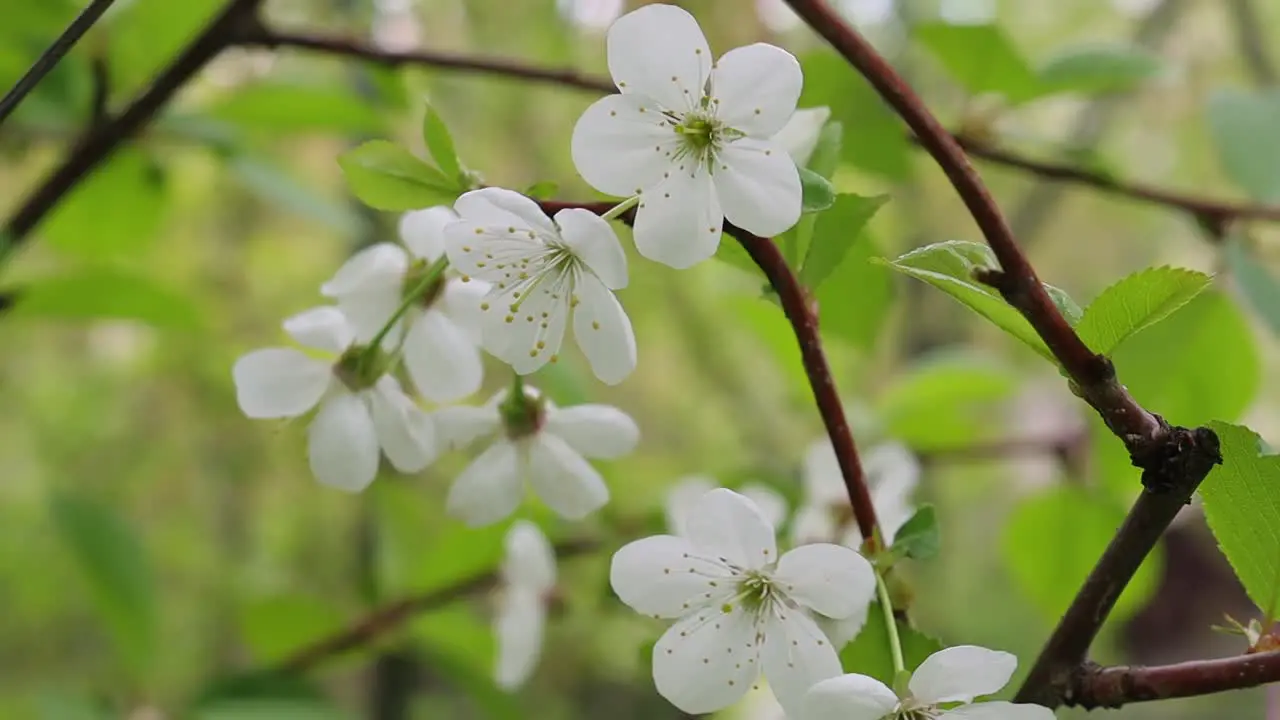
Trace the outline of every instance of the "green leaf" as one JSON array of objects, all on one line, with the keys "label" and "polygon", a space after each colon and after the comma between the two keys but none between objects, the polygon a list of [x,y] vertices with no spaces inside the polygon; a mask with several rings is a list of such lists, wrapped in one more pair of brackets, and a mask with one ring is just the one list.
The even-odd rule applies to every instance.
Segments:
[{"label": "green leaf", "polygon": [[[822,49],[805,54],[800,60],[805,80],[800,107],[827,105],[831,110],[833,120],[839,121],[844,132],[841,145],[842,160],[858,168],[892,180],[905,180],[911,172],[911,149],[898,117],[883,101],[870,85],[840,57],[830,50]],[[811,159],[810,168],[820,172]]]},{"label": "green leaf", "polygon": [[797,168],[799,172],[802,186],[802,212],[807,213],[819,212],[828,208],[834,203],[836,195],[835,189],[829,180],[815,172],[806,168]]},{"label": "green leaf", "polygon": [[283,169],[261,158],[245,153],[228,158],[228,166],[231,171],[231,176],[245,187],[276,207],[291,211],[299,218],[310,220],[327,226],[339,233],[348,236],[358,234],[368,224],[354,210],[352,205],[327,198],[298,181]]},{"label": "green leaf", "polygon": [[1043,285],[1051,300],[1068,322],[1073,326],[1081,320],[1083,312],[1076,302],[1064,291],[1056,287],[1045,284]]},{"label": "green leaf", "polygon": [[848,250],[845,257],[816,292],[819,311],[819,327],[826,336],[840,338],[862,349],[872,349],[891,309],[895,289],[892,276],[873,263],[872,259],[883,255],[874,237],[864,230]]},{"label": "green leaf", "polygon": [[[878,602],[873,602],[868,609],[867,622],[854,640],[840,651],[841,664],[845,672],[864,674],[877,679],[889,686],[893,685],[895,673],[889,649],[888,627],[882,610]],[[944,648],[942,642],[923,633],[908,623],[899,620],[897,624],[906,671],[914,671],[926,658]]]},{"label": "green leaf", "polygon": [[[1051,362],[1057,364],[1051,353],[1024,317],[1012,307],[992,288],[973,279],[976,270],[998,268],[998,264],[988,245],[964,241],[948,241],[919,248],[901,256],[895,260],[880,262],[911,276],[929,283],[949,294],[1011,335]],[[1060,297],[1066,294],[1054,288],[1052,292]]]},{"label": "green leaf", "polygon": [[1201,294],[1168,319],[1129,339],[1112,356],[1118,375],[1136,399],[1146,407],[1156,409],[1170,423],[1192,427],[1213,419],[1232,421],[1238,418],[1254,399],[1260,384],[1261,362],[1249,323],[1241,309],[1222,293],[1210,290]]},{"label": "green leaf", "polygon": [[1212,280],[1211,276],[1195,271],[1165,266],[1146,269],[1129,275],[1106,289],[1088,306],[1075,329],[1087,346],[1096,353],[1108,355],[1126,339],[1159,322],[1184,306],[1208,287]]},{"label": "green leaf", "polygon": [[102,168],[90,175],[58,204],[40,231],[52,247],[70,254],[90,259],[111,258],[135,258],[147,251],[156,239],[167,210],[166,183],[160,167],[138,149],[126,147],[117,152]]},{"label": "green leaf", "polygon": [[850,250],[860,236],[861,231],[877,210],[890,199],[887,195],[864,197],[852,194],[841,194],[836,196],[830,209],[819,217],[816,222],[812,241],[808,246],[799,276],[800,283],[811,290],[819,289],[823,283],[847,257]]},{"label": "green leaf", "polygon": [[208,117],[255,129],[278,133],[293,133],[313,131],[370,134],[378,134],[384,131],[386,124],[382,115],[365,100],[340,84],[304,85],[268,80],[234,88],[203,109]]},{"label": "green leaf", "polygon": [[737,240],[729,236],[722,236],[721,240],[715,254],[715,258],[727,264],[763,279],[763,274],[747,252]]},{"label": "green leaf", "polygon": [[1100,94],[1132,91],[1161,72],[1160,59],[1140,49],[1122,46],[1094,46],[1071,49],[1050,59],[1039,69],[1039,76],[1046,93],[1069,92],[1087,94]]},{"label": "green leaf", "polygon": [[103,23],[110,31],[101,35],[107,46],[106,65],[110,72],[110,86],[114,96],[127,97],[152,80],[162,66],[171,61],[199,32],[205,28],[224,4],[218,0],[190,0],[179,2],[168,0],[135,0],[128,3],[122,3],[103,19]]},{"label": "green leaf", "polygon": [[543,200],[555,197],[559,190],[559,184],[554,181],[547,180],[543,180],[534,183],[525,189],[522,194],[536,200]]},{"label": "green leaf", "polygon": [[318,690],[306,681],[294,675],[269,671],[261,671],[217,680],[203,691],[186,716],[196,720],[345,720],[349,716],[331,705]]},{"label": "green leaf", "polygon": [[463,191],[460,185],[413,155],[406,149],[384,140],[374,140],[363,144],[342,154],[338,160],[348,184],[354,195],[372,208],[390,211],[404,211],[445,204],[452,204]]},{"label": "green leaf", "polygon": [[1280,284],[1267,269],[1260,258],[1253,254],[1242,238],[1233,238],[1227,242],[1223,251],[1227,266],[1241,293],[1255,311],[1266,323],[1274,334],[1280,335]]},{"label": "green leaf", "polygon": [[462,168],[450,133],[445,123],[432,106],[427,105],[423,123],[423,139],[430,154],[439,169],[448,177],[456,178],[459,184],[462,180]]},{"label": "green leaf", "polygon": [[[1065,485],[1049,489],[1024,500],[1015,508],[1006,522],[1001,543],[1001,551],[1005,565],[1020,590],[1048,621],[1056,621],[1063,613],[1123,521],[1125,512],[1107,497],[1097,495],[1082,487]],[[1140,609],[1156,588],[1163,559],[1158,548],[1144,562],[1117,600],[1112,619],[1123,619]]]},{"label": "green leaf", "polygon": [[1034,99],[1041,91],[1040,80],[1002,29],[995,24],[963,25],[936,22],[919,24],[913,31],[916,39],[927,48],[957,82],[972,94],[995,93],[1004,95],[1009,102],[1015,104]]},{"label": "green leaf", "polygon": [[87,269],[82,271],[35,280],[19,294],[16,304],[5,315],[12,317],[35,317],[80,320],[109,318],[137,320],[168,329],[195,329],[203,325],[200,311],[189,298],[156,284],[148,278],[118,271],[102,269]]},{"label": "green leaf", "polygon": [[842,122],[835,120],[829,120],[823,127],[806,166],[810,170],[830,180],[833,176],[840,162],[843,143],[844,128]]},{"label": "green leaf", "polygon": [[941,546],[941,537],[935,510],[931,504],[922,504],[913,515],[895,534],[892,549],[906,557],[918,560],[927,560],[937,556]]},{"label": "green leaf", "polygon": [[1254,93],[1223,88],[1210,95],[1207,108],[1207,118],[1210,132],[1222,166],[1228,177],[1241,187],[1254,199],[1261,202],[1280,202],[1280,90]]},{"label": "green leaf", "polygon": [[110,631],[124,660],[136,670],[144,672],[154,658],[157,623],[156,591],[154,579],[143,546],[129,524],[109,507],[84,497],[60,494],[51,497],[49,509],[55,530],[77,563],[88,584],[88,596]]},{"label": "green leaf", "polygon": [[998,432],[999,404],[1011,397],[1018,389],[1018,383],[1010,369],[987,359],[969,355],[944,353],[925,357],[898,373],[876,400],[875,407],[887,436],[901,440],[915,450],[924,451],[965,446],[982,439],[984,430]]},{"label": "green leaf", "polygon": [[1207,521],[1224,554],[1251,598],[1270,618],[1275,619],[1280,599],[1280,457],[1261,454],[1261,438],[1249,428],[1214,421],[1210,426],[1218,436],[1224,463],[1213,468],[1199,489]]},{"label": "green leaf", "polygon": [[347,619],[343,612],[329,603],[311,596],[294,594],[283,594],[254,600],[242,608],[239,614],[240,631],[245,642],[260,663],[270,664],[281,660],[302,647],[341,628]]}]

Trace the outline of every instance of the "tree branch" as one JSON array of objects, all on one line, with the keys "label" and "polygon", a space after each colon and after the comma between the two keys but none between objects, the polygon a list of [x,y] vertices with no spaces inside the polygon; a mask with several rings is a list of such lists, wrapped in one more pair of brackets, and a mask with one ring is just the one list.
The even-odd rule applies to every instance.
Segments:
[{"label": "tree branch", "polygon": [[1116,708],[1129,703],[1189,697],[1252,687],[1280,681],[1280,650],[1228,658],[1194,661],[1162,666],[1118,666],[1112,667],[1090,666],[1084,668],[1071,682],[1071,689],[1064,699],[1064,704],[1092,709],[1101,707]]},{"label": "tree branch", "polygon": [[[725,221],[724,232],[734,237],[743,247],[763,273],[775,292],[800,346],[803,364],[821,416],[836,454],[855,518],[867,550],[874,550],[881,537],[875,509],[853,436],[827,361],[818,329],[816,309],[812,306],[797,278],[772,239],[760,238]],[[610,202],[577,203],[554,201],[541,201],[540,205],[549,215],[565,208],[581,208],[602,215],[614,206]],[[619,219],[631,225],[634,221],[634,209],[623,214]]]},{"label": "tree branch", "polygon": [[7,119],[22,101],[74,46],[87,30],[94,25],[112,4],[115,0],[93,0],[90,4],[73,20],[65,30],[36,61],[0,101],[0,125]]}]

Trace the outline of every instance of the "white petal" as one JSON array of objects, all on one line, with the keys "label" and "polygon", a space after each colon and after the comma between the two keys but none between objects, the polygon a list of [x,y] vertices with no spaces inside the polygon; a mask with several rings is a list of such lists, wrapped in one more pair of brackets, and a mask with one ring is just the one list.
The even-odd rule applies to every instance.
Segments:
[{"label": "white petal", "polygon": [[637,210],[633,236],[638,250],[644,257],[677,269],[685,269],[711,257],[719,245],[724,216],[712,180],[702,166],[694,167],[686,160],[683,167],[673,168],[666,179],[642,193],[640,205]]},{"label": "white petal", "polygon": [[685,529],[688,516],[702,496],[719,485],[710,476],[696,475],[686,477],[678,480],[675,486],[667,492],[664,509],[668,531],[673,534],[682,536],[686,535]]},{"label": "white petal", "polygon": [[512,524],[505,537],[505,549],[506,553],[503,566],[503,575],[507,583],[520,586],[541,592],[547,592],[556,585],[556,568],[554,551],[548,539],[536,524],[526,520],[518,520]]},{"label": "white petal", "polygon": [[776,606],[765,628],[765,638],[761,656],[763,673],[779,703],[792,716],[799,717],[800,706],[806,692],[820,681],[839,676],[842,671],[839,658],[830,641],[807,613],[794,609]]},{"label": "white petal", "polygon": [[870,564],[865,558],[849,548],[833,544],[822,543],[800,546],[783,555],[774,574],[775,581],[782,585],[792,599],[824,615],[837,619],[848,617],[869,604],[876,592],[875,576]]},{"label": "white petal", "polygon": [[622,92],[648,95],[672,110],[693,108],[701,98],[711,67],[710,49],[698,23],[688,12],[671,5],[654,4],[645,6],[623,16],[613,23],[607,35],[607,61],[612,78]]},{"label": "white petal", "polygon": [[415,318],[404,341],[404,354],[405,366],[415,386],[424,397],[442,403],[459,400],[478,391],[482,382],[483,366],[479,350],[465,333],[440,310],[428,309]]},{"label": "white petal", "polygon": [[339,354],[346,350],[354,340],[354,331],[347,319],[338,308],[330,306],[322,306],[299,313],[284,320],[283,328],[296,342],[307,347]]},{"label": "white petal", "polygon": [[557,236],[557,231],[551,220],[533,200],[517,192],[497,187],[489,187],[467,192],[460,196],[453,207],[461,219],[467,222],[498,226],[513,226],[518,229],[531,229],[547,236]]},{"label": "white petal", "polygon": [[727,565],[714,558],[705,557],[686,539],[670,535],[656,535],[629,543],[615,553],[611,562],[610,581],[615,592],[624,603],[641,614],[661,618],[682,617],[701,605],[721,606],[715,600],[725,597],[734,591],[733,572]]},{"label": "white petal", "polygon": [[369,409],[382,451],[397,470],[404,473],[412,473],[423,470],[437,455],[435,432],[431,416],[424,412],[405,395],[393,377],[383,376],[372,389],[364,394],[369,404]]},{"label": "white petal", "polygon": [[613,228],[596,214],[583,209],[572,208],[562,210],[556,214],[555,221],[560,228],[563,241],[577,257],[581,258],[595,275],[608,289],[615,290],[625,288],[628,282],[626,256]]},{"label": "white petal", "polygon": [[358,492],[366,488],[376,476],[379,463],[379,447],[374,425],[368,410],[360,397],[346,392],[332,394],[324,403],[308,428],[308,447],[310,467],[320,483],[349,492]]},{"label": "white petal", "polygon": [[847,493],[840,468],[830,440],[825,437],[809,445],[803,460],[802,477],[807,502],[817,505],[828,506],[846,501]]},{"label": "white petal", "polygon": [[356,252],[339,269],[332,278],[321,286],[321,293],[328,297],[339,297],[343,295],[382,289],[392,285],[398,290],[408,267],[408,258],[404,250],[395,244],[383,242],[373,245]]},{"label": "white petal", "polygon": [[601,475],[579,454],[556,435],[541,433],[528,440],[526,444],[528,477],[534,491],[544,503],[561,516],[568,519],[579,519],[603,506],[608,501],[609,493]]},{"label": "white petal", "polygon": [[803,167],[807,165],[817,144],[822,130],[830,116],[830,109],[826,106],[797,110],[782,128],[770,138],[774,145],[784,148],[798,167]]},{"label": "white petal", "polygon": [[819,615],[814,615],[814,620],[838,651],[854,639],[865,625],[871,605],[864,605],[851,616],[841,619],[835,619]]},{"label": "white petal", "polygon": [[793,519],[791,529],[791,546],[798,546],[813,543],[825,543],[835,541],[838,530],[835,516],[829,505],[821,505],[809,503],[799,509]]},{"label": "white petal", "polygon": [[[509,262],[518,265],[545,250],[544,240],[537,236],[535,231],[521,225],[514,225],[520,220],[511,216],[512,223],[494,223],[468,217],[447,225],[444,230],[446,254],[452,268],[467,281],[480,280],[502,282],[505,278]],[[496,260],[501,255],[502,261]]]},{"label": "white petal", "polygon": [[[402,302],[401,285],[397,283],[383,288],[345,294],[336,298],[338,307],[347,319],[353,329],[356,343],[369,343],[381,330],[386,323],[394,314]],[[393,350],[400,337],[402,322],[398,322],[387,334],[382,344],[385,349]]]},{"label": "white petal", "polygon": [[711,76],[711,94],[717,117],[731,127],[754,137],[764,138],[781,130],[794,113],[803,85],[803,76],[799,63],[791,53],[770,44],[756,43],[731,50],[719,58]]},{"label": "white petal", "polygon": [[870,483],[876,486],[876,490],[880,490],[887,494],[894,492],[908,496],[918,484],[921,472],[921,468],[919,462],[906,446],[896,442],[884,442],[875,446],[864,455],[863,466]]},{"label": "white petal", "polygon": [[607,384],[616,385],[631,374],[636,367],[637,355],[634,333],[629,317],[613,293],[593,276],[583,276],[577,285],[576,294],[579,304],[573,309],[574,337],[597,378]]},{"label": "white petal", "polygon": [[1055,716],[1052,710],[1042,706],[1030,704],[1016,704],[1000,701],[996,702],[985,702],[962,706],[944,713],[939,717],[957,720],[1053,720]]},{"label": "white petal", "polygon": [[494,523],[510,515],[520,503],[523,497],[515,447],[504,439],[496,441],[471,463],[458,477],[450,488],[446,504],[448,513],[459,518],[472,527],[479,527]]},{"label": "white petal", "polygon": [[557,355],[563,342],[564,332],[569,317],[570,297],[563,288],[554,287],[555,283],[548,280],[515,303],[515,299],[510,293],[490,297],[482,326],[484,346],[490,353],[507,363],[519,374],[526,375],[538,370]]},{"label": "white petal", "polygon": [[465,281],[455,278],[447,280],[438,303],[441,310],[464,332],[474,345],[480,345],[482,341],[482,326],[484,314],[480,306],[493,287],[490,283],[474,278]]},{"label": "white petal", "polygon": [[464,447],[480,437],[495,434],[500,428],[501,418],[496,405],[488,404],[481,407],[463,405],[441,408],[433,414],[438,440],[443,449],[458,449]]},{"label": "white petal", "polygon": [[809,720],[881,720],[897,707],[898,699],[894,692],[880,681],[865,675],[855,674],[846,674],[819,682],[808,691],[802,703],[802,711],[799,717]]},{"label": "white petal", "polygon": [[725,216],[731,223],[761,237],[773,237],[794,226],[801,216],[801,200],[802,190],[798,170],[790,155],[769,141],[745,138],[726,144],[718,158],[720,164],[713,175],[716,189]]},{"label": "white petal", "polygon": [[497,657],[495,669],[495,683],[503,690],[512,691],[525,683],[536,667],[542,648],[546,611],[544,603],[537,590],[517,586],[506,588],[500,597],[494,624]]},{"label": "white petal", "polygon": [[1017,666],[1017,657],[1007,652],[991,650],[976,646],[956,646],[941,650],[927,658],[913,673],[909,686],[914,697],[922,703],[933,704],[952,702],[972,702],[974,697],[995,693],[1007,684]]},{"label": "white petal", "polygon": [[447,206],[436,206],[420,210],[406,212],[401,216],[398,226],[399,236],[411,253],[416,257],[433,262],[444,254],[444,227],[459,217]]},{"label": "white petal", "polygon": [[614,407],[596,404],[586,404],[550,410],[546,413],[544,431],[557,435],[579,454],[589,458],[618,458],[633,451],[639,439],[639,430],[635,422],[625,413]]},{"label": "white petal", "polygon": [[782,496],[770,487],[757,483],[750,483],[740,488],[740,493],[756,504],[771,525],[776,528],[786,520],[787,510],[787,502]]},{"label": "white petal", "polygon": [[738,605],[727,614],[719,607],[708,607],[675,623],[656,643],[653,653],[653,672],[656,688],[661,695],[684,712],[696,714],[711,712],[728,706],[743,696],[759,676],[759,650],[753,618]]},{"label": "white petal", "polygon": [[733,564],[750,569],[758,569],[777,560],[776,542],[774,529],[756,505],[740,494],[724,488],[717,488],[706,494],[695,504],[686,522],[686,529],[689,540],[703,553],[725,558]]},{"label": "white petal", "polygon": [[259,419],[297,417],[315,407],[333,380],[332,368],[329,363],[312,358],[297,350],[289,348],[267,348],[250,352],[238,358],[233,367],[233,378],[236,388],[238,405],[247,417]]},{"label": "white petal", "polygon": [[662,116],[662,110],[653,99],[643,95],[611,95],[594,102],[576,122],[571,139],[571,155],[578,172],[589,185],[606,194],[625,197],[631,196],[661,180],[665,171],[672,169],[672,158],[681,143],[680,138]]}]

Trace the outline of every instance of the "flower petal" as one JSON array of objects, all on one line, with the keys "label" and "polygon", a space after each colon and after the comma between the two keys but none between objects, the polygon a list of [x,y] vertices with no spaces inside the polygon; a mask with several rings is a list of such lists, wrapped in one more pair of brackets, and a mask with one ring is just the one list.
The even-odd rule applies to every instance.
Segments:
[{"label": "flower petal", "polygon": [[711,178],[702,166],[691,167],[687,160],[685,165],[672,169],[669,176],[652,188],[646,188],[637,209],[633,236],[637,249],[644,257],[677,269],[685,269],[711,257],[719,245],[724,216]]},{"label": "flower petal", "polygon": [[711,67],[710,49],[697,21],[687,12],[673,5],[655,4],[642,7],[623,16],[613,23],[607,35],[607,62],[613,80],[622,92],[648,95],[672,110],[691,109],[700,101]]},{"label": "flower petal", "polygon": [[316,406],[334,378],[329,363],[310,357],[293,348],[267,348],[250,352],[240,357],[233,366],[232,372],[239,406],[246,416],[257,419],[297,417]]},{"label": "flower petal", "polygon": [[422,410],[406,396],[395,379],[389,376],[383,376],[372,389],[364,393],[376,433],[383,452],[394,467],[402,473],[415,473],[426,467],[437,455],[435,432],[431,416]]},{"label": "flower petal", "polygon": [[[355,335],[354,340],[360,343],[369,343],[381,330],[386,323],[395,313],[402,301],[400,284],[384,286],[383,288],[345,294],[336,298],[337,306],[350,323]],[[393,350],[399,341],[403,321],[398,321],[384,338],[382,345],[384,349]]]},{"label": "flower petal", "polygon": [[373,421],[361,397],[345,392],[338,392],[330,396],[323,404],[308,428],[308,449],[310,466],[319,483],[350,492],[361,492],[375,479],[379,464],[379,445]]},{"label": "flower petal", "polygon": [[559,283],[547,282],[516,302],[511,293],[491,296],[484,311],[483,338],[485,349],[511,366],[519,374],[526,375],[538,370],[559,353],[569,315],[570,298],[563,288],[545,287]]},{"label": "flower petal", "polygon": [[958,720],[1053,720],[1055,716],[1052,710],[1039,705],[1029,704],[1016,704],[1002,701],[977,703],[963,706],[945,712],[939,717]]},{"label": "flower petal", "polygon": [[674,535],[685,536],[687,519],[701,497],[717,487],[718,483],[708,476],[701,475],[683,477],[667,492],[664,506],[664,510],[668,531]]},{"label": "flower petal", "polygon": [[442,408],[433,413],[438,440],[443,449],[458,449],[464,447],[480,437],[494,434],[500,429],[501,419],[496,404],[490,403],[480,407],[463,405]]},{"label": "flower petal", "polygon": [[849,617],[841,619],[835,619],[820,615],[815,615],[814,619],[819,627],[828,638],[837,652],[855,638],[865,626],[871,605],[866,605]]},{"label": "flower petal", "polygon": [[708,553],[721,557],[738,566],[750,569],[758,569],[777,560],[777,552],[774,528],[756,505],[740,494],[724,488],[717,488],[701,497],[694,506],[686,522],[686,529],[689,540],[704,554]]},{"label": "flower petal", "polygon": [[653,647],[653,672],[656,688],[661,695],[684,712],[695,714],[711,712],[728,706],[743,696],[759,676],[759,650],[753,616],[738,605],[727,614],[719,607],[711,606],[685,617],[670,627]]},{"label": "flower petal", "polygon": [[434,262],[444,254],[444,226],[458,219],[458,215],[448,206],[435,206],[428,208],[404,213],[399,220],[398,227],[399,236],[404,244],[415,257]]},{"label": "flower petal", "polygon": [[563,241],[576,256],[580,258],[608,289],[615,290],[625,288],[628,282],[626,257],[621,244],[609,223],[590,211],[577,208],[560,210],[555,217],[555,221],[560,228]]},{"label": "flower petal", "polygon": [[354,330],[345,316],[338,308],[331,306],[323,306],[307,310],[285,319],[282,325],[286,333],[301,345],[339,355],[350,346],[354,339]]},{"label": "flower petal", "polygon": [[802,713],[798,716],[810,720],[882,720],[898,706],[898,699],[894,692],[882,682],[866,675],[856,674],[846,674],[818,682],[807,692],[802,702]]},{"label": "flower petal", "polygon": [[600,474],[579,454],[557,436],[541,432],[529,440],[525,446],[528,476],[534,491],[544,503],[561,516],[568,519],[579,519],[600,508],[608,501],[609,492]]},{"label": "flower petal", "polygon": [[442,311],[464,332],[473,344],[479,346],[482,341],[482,326],[484,314],[480,306],[493,288],[490,283],[474,278],[464,281],[458,278],[448,279],[437,303]]},{"label": "flower petal", "polygon": [[682,141],[665,119],[657,102],[645,95],[611,95],[592,103],[576,122],[571,139],[571,155],[578,172],[589,185],[606,194],[627,197],[637,194],[640,189],[650,187],[661,180],[665,171],[672,169],[672,158]]},{"label": "flower petal", "polygon": [[596,377],[606,384],[616,385],[631,374],[636,367],[637,355],[634,332],[629,318],[616,296],[595,277],[583,275],[579,280],[576,290],[577,305],[573,310],[574,336]]},{"label": "flower petal", "polygon": [[819,140],[821,132],[830,116],[830,109],[826,106],[797,110],[780,130],[770,138],[774,145],[785,149],[797,166],[806,167]]},{"label": "flower petal", "polygon": [[406,369],[415,386],[424,397],[439,403],[453,402],[475,393],[480,388],[483,372],[482,360],[478,349],[461,329],[440,310],[428,309],[413,320],[405,339],[403,348]]},{"label": "flower petal", "polygon": [[822,543],[831,542],[836,539],[838,529],[835,515],[828,505],[819,505],[811,503],[801,506],[793,518],[791,528],[791,545],[795,547],[812,543]]},{"label": "flower petal", "polygon": [[711,78],[711,98],[718,118],[731,127],[753,137],[764,138],[780,131],[794,113],[803,85],[803,76],[799,62],[792,54],[776,46],[764,43],[757,43],[732,49],[717,60]]},{"label": "flower petal", "polygon": [[1009,653],[975,646],[956,646],[941,650],[927,658],[914,672],[909,684],[913,696],[922,703],[933,704],[952,702],[971,702],[976,697],[997,692],[1007,684],[1017,666],[1017,657]]},{"label": "flower petal", "polygon": [[799,546],[782,556],[774,574],[775,581],[781,584],[792,599],[826,616],[837,619],[845,618],[865,609],[875,595],[876,589],[875,574],[869,562],[855,551],[843,546],[826,543]]},{"label": "flower petal", "polygon": [[802,478],[807,502],[815,505],[828,506],[846,501],[847,493],[838,461],[829,438],[825,437],[809,445],[802,462]]},{"label": "flower petal", "polygon": [[800,717],[800,706],[806,692],[820,681],[839,676],[842,670],[839,658],[830,641],[808,614],[800,610],[775,605],[764,631],[764,642],[761,655],[763,673],[779,703],[790,716]]},{"label": "flower petal", "polygon": [[392,285],[398,290],[409,264],[407,255],[404,249],[392,243],[382,242],[363,249],[352,255],[338,270],[332,278],[321,286],[321,295],[334,298],[344,295],[382,289]]},{"label": "flower petal", "polygon": [[521,484],[516,447],[504,439],[496,441],[471,463],[455,480],[450,489],[446,502],[447,512],[473,527],[478,527],[492,524],[510,515],[520,503],[524,494]]},{"label": "flower petal", "polygon": [[770,141],[744,138],[727,144],[721,151],[718,160],[721,164],[714,173],[715,187],[725,215],[730,222],[758,236],[773,237],[794,226],[800,218],[802,206],[802,191],[798,169],[789,155]]},{"label": "flower petal", "polygon": [[756,504],[770,524],[776,528],[786,520],[787,510],[787,504],[785,498],[768,486],[758,483],[750,483],[740,488],[740,493]]},{"label": "flower petal", "polygon": [[545,236],[556,237],[558,233],[552,221],[533,200],[522,194],[504,188],[488,187],[463,193],[455,203],[454,209],[464,222],[496,226],[513,226],[517,229],[533,230]]},{"label": "flower petal", "polygon": [[546,413],[544,432],[554,434],[566,442],[574,451],[588,458],[616,458],[631,453],[639,441],[639,428],[631,417],[615,407],[597,404],[586,404],[550,410]]},{"label": "flower petal", "polygon": [[525,683],[535,669],[542,650],[546,613],[546,607],[539,592],[533,589],[520,586],[511,586],[504,589],[499,598],[497,612],[494,621],[496,648],[495,683],[503,690],[512,691]]},{"label": "flower petal", "polygon": [[708,604],[719,606],[715,601],[733,592],[733,571],[718,559],[704,557],[687,539],[670,535],[657,535],[632,542],[624,546],[613,555],[610,573],[611,586],[622,602],[642,614],[659,618],[674,618],[689,614],[692,608]]},{"label": "flower petal", "polygon": [[502,568],[503,576],[507,583],[520,586],[541,592],[547,592],[555,586],[557,576],[554,551],[548,539],[537,525],[527,520],[518,520],[512,524],[505,537],[505,556]]}]

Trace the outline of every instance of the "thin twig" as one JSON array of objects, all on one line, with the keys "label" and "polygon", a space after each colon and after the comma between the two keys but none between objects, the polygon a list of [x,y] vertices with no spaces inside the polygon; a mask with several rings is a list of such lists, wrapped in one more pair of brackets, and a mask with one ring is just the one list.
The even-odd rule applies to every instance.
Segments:
[{"label": "thin twig", "polygon": [[1280,681],[1280,650],[1219,659],[1193,661],[1163,666],[1142,666],[1088,667],[1072,684],[1071,691],[1064,700],[1064,704],[1092,709],[1101,707],[1114,708],[1129,703],[1189,697],[1254,687]]},{"label": "thin twig", "polygon": [[22,101],[74,46],[78,41],[100,18],[115,0],[93,0],[70,24],[66,29],[45,51],[0,101],[0,125],[9,117]]}]

